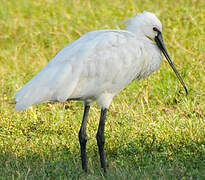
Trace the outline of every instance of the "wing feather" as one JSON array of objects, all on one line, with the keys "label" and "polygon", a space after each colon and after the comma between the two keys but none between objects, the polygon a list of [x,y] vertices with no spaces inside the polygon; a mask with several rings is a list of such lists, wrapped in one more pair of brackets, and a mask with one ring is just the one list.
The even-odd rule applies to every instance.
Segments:
[{"label": "wing feather", "polygon": [[[77,40],[63,48],[37,75],[26,84],[15,94],[16,102],[15,108],[18,110],[26,109],[30,105],[54,101],[64,101],[70,98],[76,98],[80,96],[86,96],[93,93],[100,93],[99,88],[93,87],[100,84],[102,89],[106,89],[110,84],[109,78],[112,82],[118,76],[125,76],[126,74],[119,73],[123,68],[123,63],[119,56],[121,50],[123,52],[123,48],[127,49],[126,45],[127,37],[133,38],[134,34],[126,31],[110,30],[102,30],[98,31],[89,32]],[[113,73],[111,66],[118,70],[117,74]],[[119,63],[116,64],[117,59],[119,59]],[[96,92],[93,92],[94,88]],[[120,49],[121,45],[122,49]]]}]

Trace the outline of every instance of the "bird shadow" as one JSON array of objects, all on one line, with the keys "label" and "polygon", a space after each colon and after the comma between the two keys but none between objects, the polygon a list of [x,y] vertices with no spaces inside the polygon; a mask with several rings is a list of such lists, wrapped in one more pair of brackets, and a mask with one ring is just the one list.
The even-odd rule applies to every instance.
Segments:
[{"label": "bird shadow", "polygon": [[[173,156],[168,155],[165,148],[169,148],[168,145],[158,143],[153,135],[151,142],[147,143],[145,138],[134,139],[129,141],[126,145],[118,146],[111,148],[107,146],[106,148],[106,152],[108,168],[108,175],[105,175],[100,167],[99,157],[97,147],[88,148],[88,165],[89,171],[87,175],[81,168],[81,162],[79,150],[72,152],[67,148],[55,149],[54,147],[50,152],[34,153],[30,151],[18,157],[13,153],[0,150],[0,176],[9,179],[54,179],[58,178],[71,179],[88,179],[94,176],[97,177],[103,177],[107,179],[113,178],[114,174],[119,174],[120,171],[124,172],[125,170],[128,175],[133,169],[133,174],[140,173],[141,169],[150,169],[148,173],[152,173],[157,168],[165,168],[170,169],[170,167],[177,166],[172,170],[176,172],[179,167],[193,166],[194,170],[203,166],[200,162],[204,157],[201,153],[196,156],[195,151],[187,150],[188,154],[184,150],[176,149],[172,152]],[[112,172],[110,176],[110,172]]]}]

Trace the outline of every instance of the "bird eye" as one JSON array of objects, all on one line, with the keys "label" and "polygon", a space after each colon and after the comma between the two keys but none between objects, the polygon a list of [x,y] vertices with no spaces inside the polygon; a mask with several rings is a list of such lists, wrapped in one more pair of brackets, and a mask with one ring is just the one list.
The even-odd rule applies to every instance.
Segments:
[{"label": "bird eye", "polygon": [[159,30],[155,27],[154,26],[153,30],[158,32]]}]

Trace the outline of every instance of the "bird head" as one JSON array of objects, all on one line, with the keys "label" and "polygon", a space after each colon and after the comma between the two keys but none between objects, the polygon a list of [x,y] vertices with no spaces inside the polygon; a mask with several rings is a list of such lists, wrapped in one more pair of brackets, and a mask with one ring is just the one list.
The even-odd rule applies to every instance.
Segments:
[{"label": "bird head", "polygon": [[131,32],[142,38],[144,37],[149,39],[156,43],[156,44],[166,58],[168,62],[174,71],[177,77],[181,83],[184,88],[186,92],[187,95],[188,93],[188,91],[183,80],[180,75],[175,66],[165,46],[162,35],[162,25],[159,19],[152,13],[144,11],[143,13],[139,13],[136,17],[131,18],[124,21],[127,25],[126,30]]},{"label": "bird head", "polygon": [[142,13],[138,13],[136,17],[130,18],[124,21],[127,24],[126,29],[127,30],[132,32],[136,34],[143,35],[152,40],[154,40],[155,36],[157,36],[157,32],[152,29],[155,28],[162,32],[162,25],[159,19],[152,13],[145,11]]}]

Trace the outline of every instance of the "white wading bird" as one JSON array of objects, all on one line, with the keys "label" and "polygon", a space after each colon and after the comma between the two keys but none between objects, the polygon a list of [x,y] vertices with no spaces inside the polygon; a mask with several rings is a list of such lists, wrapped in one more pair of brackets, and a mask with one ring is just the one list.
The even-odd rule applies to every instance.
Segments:
[{"label": "white wading bird", "polygon": [[15,94],[16,102],[15,108],[18,110],[23,110],[32,105],[37,104],[56,101],[63,102],[69,100],[80,100],[84,102],[84,113],[81,127],[79,133],[79,139],[81,150],[82,167],[87,173],[87,165],[86,146],[87,138],[86,129],[87,119],[91,103],[96,100],[101,108],[101,113],[99,125],[96,137],[100,156],[101,166],[106,173],[106,166],[104,148],[105,139],[104,134],[105,121],[107,110],[114,96],[116,95],[131,82],[134,80],[139,80],[148,77],[154,71],[158,69],[162,60],[161,50],[176,74],[181,83],[185,89],[186,93],[188,93],[187,89],[183,81],[175,67],[165,47],[162,36],[162,25],[159,19],[153,14],[149,12],[143,12],[132,18],[126,20],[127,25],[126,30],[115,30],[111,29],[88,32],[77,40],[69,44],[65,47],[32,79]]}]

